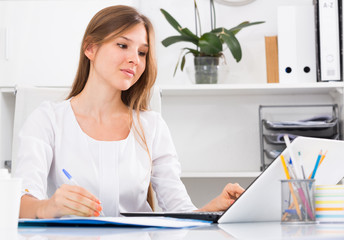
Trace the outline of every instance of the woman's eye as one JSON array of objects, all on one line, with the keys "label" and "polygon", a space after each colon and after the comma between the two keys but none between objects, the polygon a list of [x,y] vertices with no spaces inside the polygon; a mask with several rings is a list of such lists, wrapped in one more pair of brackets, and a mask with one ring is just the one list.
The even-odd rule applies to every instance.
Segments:
[{"label": "woman's eye", "polygon": [[147,53],[145,52],[139,52],[139,56],[143,56],[143,57],[147,55]]},{"label": "woman's eye", "polygon": [[117,45],[121,48],[126,49],[127,47],[127,45],[126,44],[122,44],[118,43]]}]

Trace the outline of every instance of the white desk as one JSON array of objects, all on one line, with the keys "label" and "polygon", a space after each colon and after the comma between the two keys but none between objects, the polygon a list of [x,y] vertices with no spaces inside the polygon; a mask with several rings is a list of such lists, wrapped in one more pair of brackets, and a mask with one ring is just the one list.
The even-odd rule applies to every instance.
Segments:
[{"label": "white desk", "polygon": [[297,225],[282,225],[278,222],[266,222],[262,223],[217,224],[207,227],[188,229],[168,229],[146,228],[100,228],[96,227],[92,228],[78,227],[47,227],[20,227],[17,232],[11,234],[7,231],[6,236],[2,235],[0,230],[0,239],[13,240],[62,240],[66,239],[71,240],[77,240],[81,239],[92,240],[106,240],[110,239],[133,240],[191,240],[211,240],[234,239],[300,239],[344,239],[344,224],[319,224]]}]

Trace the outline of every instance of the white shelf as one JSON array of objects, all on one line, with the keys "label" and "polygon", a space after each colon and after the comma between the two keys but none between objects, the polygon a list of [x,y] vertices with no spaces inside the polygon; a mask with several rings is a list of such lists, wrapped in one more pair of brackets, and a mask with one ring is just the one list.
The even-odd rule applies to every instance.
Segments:
[{"label": "white shelf", "polygon": [[13,87],[0,87],[1,91],[1,93],[10,93],[14,94],[15,92],[15,88]]},{"label": "white shelf", "polygon": [[164,85],[160,86],[161,88],[162,96],[180,96],[187,95],[185,96],[196,95],[216,95],[239,94],[253,94],[257,95],[266,94],[274,95],[283,94],[311,94],[343,92],[344,84],[343,82],[318,82],[316,83],[282,84],[216,84],[172,85]]},{"label": "white shelf", "polygon": [[[4,85],[2,86],[0,86],[0,92],[3,93],[11,93],[15,94],[16,90],[16,86]],[[46,85],[48,86],[34,86],[34,87],[51,88],[60,88],[58,89],[63,88],[69,89],[72,87],[70,86],[50,86]]]},{"label": "white shelf", "polygon": [[254,178],[258,177],[261,173],[262,172],[184,172],[181,174],[181,178]]}]

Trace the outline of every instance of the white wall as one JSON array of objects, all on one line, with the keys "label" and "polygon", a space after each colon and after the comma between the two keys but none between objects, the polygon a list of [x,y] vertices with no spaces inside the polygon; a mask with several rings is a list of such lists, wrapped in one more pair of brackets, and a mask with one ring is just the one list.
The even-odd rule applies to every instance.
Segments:
[{"label": "white wall", "polygon": [[13,85],[20,83],[44,86],[62,86],[71,85],[75,74],[78,62],[81,41],[85,30],[88,23],[95,13],[107,6],[115,4],[123,4],[136,6],[133,0],[114,0],[100,1],[62,0],[58,1],[0,1],[0,46],[2,46],[0,52],[0,86]]},{"label": "white wall", "polygon": [[[87,24],[93,15],[103,7],[115,4],[126,4],[136,7],[151,19],[155,27],[157,39],[157,54],[159,71],[157,81],[160,85],[181,84],[190,84],[186,72],[179,72],[173,77],[174,68],[180,53],[181,48],[186,46],[183,42],[166,48],[162,46],[161,40],[176,33],[164,18],[159,9],[163,8],[172,14],[182,25],[194,31],[194,13],[192,0],[167,0],[163,1],[153,0],[90,0],[86,1],[76,0],[34,1],[9,1],[0,1],[0,86],[22,83],[47,86],[62,86],[71,85],[77,66],[81,39]],[[313,0],[257,0],[250,5],[239,7],[231,7],[215,3],[218,27],[232,27],[245,20],[254,21],[265,21],[267,23],[245,29],[237,35],[243,50],[243,57],[240,63],[235,62],[228,50],[225,52],[227,61],[230,66],[230,74],[227,83],[266,83],[264,36],[277,34],[276,18],[277,6],[284,4],[310,4]],[[203,32],[210,30],[209,0],[197,0],[202,21]],[[192,63],[191,55],[187,60],[187,65]]]}]

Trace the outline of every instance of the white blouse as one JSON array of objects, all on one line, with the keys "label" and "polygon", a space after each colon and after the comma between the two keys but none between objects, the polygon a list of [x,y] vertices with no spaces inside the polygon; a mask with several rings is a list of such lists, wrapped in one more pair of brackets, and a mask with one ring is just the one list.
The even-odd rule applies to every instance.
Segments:
[{"label": "white blouse", "polygon": [[[30,194],[39,199],[46,199],[51,197],[59,186],[71,183],[61,170],[66,169],[77,183],[98,197],[101,202],[105,216],[119,216],[119,212],[136,211],[152,211],[147,201],[147,194],[149,183],[151,182],[159,205],[163,211],[189,211],[197,209],[192,203],[183,184],[180,179],[180,164],[167,126],[160,114],[152,111],[140,112],[140,120],[143,127],[152,162],[152,164],[147,152],[136,139],[133,128],[126,139],[118,141],[99,141],[92,138],[83,132],[76,119],[69,100],[60,103],[44,102],[29,116],[19,134],[19,148],[14,176],[23,179],[23,194]],[[136,116],[134,111],[134,121]]]}]

